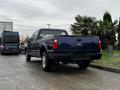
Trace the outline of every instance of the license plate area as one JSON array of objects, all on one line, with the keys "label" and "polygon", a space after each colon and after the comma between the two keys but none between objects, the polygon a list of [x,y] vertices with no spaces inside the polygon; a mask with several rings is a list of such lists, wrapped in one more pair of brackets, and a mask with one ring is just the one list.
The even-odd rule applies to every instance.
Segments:
[{"label": "license plate area", "polygon": [[90,56],[86,54],[74,54],[74,57],[73,55],[74,60],[89,60],[90,58]]}]

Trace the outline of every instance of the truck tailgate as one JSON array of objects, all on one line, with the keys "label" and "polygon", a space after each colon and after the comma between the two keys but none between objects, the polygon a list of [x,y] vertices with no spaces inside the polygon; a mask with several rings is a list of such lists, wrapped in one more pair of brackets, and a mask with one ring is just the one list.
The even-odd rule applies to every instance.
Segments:
[{"label": "truck tailgate", "polygon": [[99,37],[97,36],[59,36],[57,37],[58,41],[58,45],[59,45],[58,51],[61,52],[71,52],[76,53],[78,52],[81,53],[79,52],[84,53],[90,53],[99,52],[100,51],[98,47],[98,45]]}]

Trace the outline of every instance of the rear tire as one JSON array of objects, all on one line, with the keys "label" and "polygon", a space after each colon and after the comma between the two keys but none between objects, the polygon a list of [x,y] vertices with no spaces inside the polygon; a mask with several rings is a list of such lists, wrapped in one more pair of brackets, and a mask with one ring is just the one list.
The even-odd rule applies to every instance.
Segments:
[{"label": "rear tire", "polygon": [[50,71],[51,69],[52,64],[52,60],[49,59],[47,53],[45,52],[43,52],[42,57],[42,69],[45,71]]},{"label": "rear tire", "polygon": [[31,58],[31,57],[27,51],[25,55],[26,57],[26,61],[29,62],[30,62]]},{"label": "rear tire", "polygon": [[83,61],[79,63],[78,64],[79,68],[83,70],[87,69],[87,68],[89,65],[91,61]]}]

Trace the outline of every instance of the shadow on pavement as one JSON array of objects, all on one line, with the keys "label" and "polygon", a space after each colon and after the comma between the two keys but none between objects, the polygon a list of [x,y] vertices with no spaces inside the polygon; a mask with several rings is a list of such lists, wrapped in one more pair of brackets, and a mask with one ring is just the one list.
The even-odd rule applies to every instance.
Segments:
[{"label": "shadow on pavement", "polygon": [[[49,72],[46,73],[60,73],[69,74],[80,73],[84,73],[85,74],[90,72],[90,70],[88,69],[84,70],[80,70],[78,66],[76,65],[78,64],[64,64],[58,63],[60,64],[54,63],[52,66],[52,70]],[[27,63],[27,67],[34,69],[36,72],[36,70],[43,71],[42,68],[41,62],[42,64],[41,60],[33,60],[29,62],[25,62]]]}]

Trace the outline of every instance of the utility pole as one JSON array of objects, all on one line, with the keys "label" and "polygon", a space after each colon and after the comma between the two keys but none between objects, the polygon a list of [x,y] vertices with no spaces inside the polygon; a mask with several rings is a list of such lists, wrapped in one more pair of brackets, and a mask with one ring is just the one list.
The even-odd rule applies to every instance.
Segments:
[{"label": "utility pole", "polygon": [[48,28],[50,28],[51,24],[47,24]]}]

